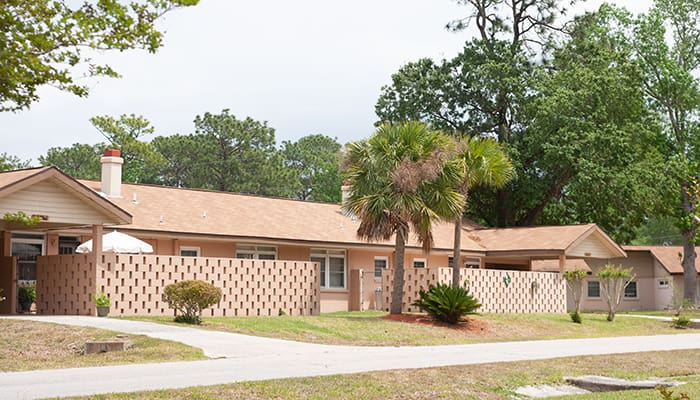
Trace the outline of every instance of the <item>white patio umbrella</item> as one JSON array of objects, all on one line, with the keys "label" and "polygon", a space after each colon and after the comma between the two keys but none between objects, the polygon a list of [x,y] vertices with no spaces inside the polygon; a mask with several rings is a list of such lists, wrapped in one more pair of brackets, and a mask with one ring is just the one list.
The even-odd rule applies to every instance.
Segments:
[{"label": "white patio umbrella", "polygon": [[[137,254],[146,253],[152,253],[153,249],[151,245],[141,240],[126,234],[120,232],[114,231],[103,235],[102,240],[102,252],[107,253]],[[76,253],[88,253],[92,251],[93,243],[92,239],[79,245],[76,250]]]}]

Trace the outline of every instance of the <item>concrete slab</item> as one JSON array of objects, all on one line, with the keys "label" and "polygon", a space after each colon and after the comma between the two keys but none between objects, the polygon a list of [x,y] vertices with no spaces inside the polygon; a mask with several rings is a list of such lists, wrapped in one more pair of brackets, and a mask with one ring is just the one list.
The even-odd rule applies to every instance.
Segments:
[{"label": "concrete slab", "polygon": [[565,377],[564,380],[571,385],[593,392],[604,392],[613,391],[632,390],[653,389],[659,386],[670,387],[681,385],[682,382],[671,381],[658,379],[632,380],[600,376],[578,376],[576,377]]},{"label": "concrete slab", "polygon": [[562,385],[548,385],[526,386],[521,387],[515,390],[516,394],[530,398],[543,398],[568,395],[589,393],[591,392],[574,386],[560,384]]}]

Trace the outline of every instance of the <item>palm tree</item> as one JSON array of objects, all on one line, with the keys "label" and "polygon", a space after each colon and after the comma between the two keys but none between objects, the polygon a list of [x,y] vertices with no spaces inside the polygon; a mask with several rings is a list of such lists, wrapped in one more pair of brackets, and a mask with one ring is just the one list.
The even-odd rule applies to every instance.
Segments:
[{"label": "palm tree", "polygon": [[[457,187],[459,192],[467,199],[471,189],[476,186],[482,186],[496,188],[502,187],[513,177],[513,167],[510,160],[496,140],[476,137],[466,137],[456,141],[456,158],[459,162],[461,180]],[[460,287],[460,264],[462,221],[462,213],[455,219],[454,242],[452,263],[453,271],[452,286]]]},{"label": "palm tree", "polygon": [[453,157],[452,140],[442,133],[430,130],[425,124],[417,122],[381,125],[369,139],[349,144],[346,160],[347,176],[350,180],[352,193],[343,206],[345,210],[357,216],[361,220],[357,233],[360,238],[371,241],[388,240],[395,235],[395,255],[394,278],[390,314],[401,314],[404,282],[404,262],[405,246],[411,230],[416,234],[426,253],[433,245],[432,226],[440,220],[453,219],[463,211],[464,197],[456,191],[460,178],[458,161]]}]

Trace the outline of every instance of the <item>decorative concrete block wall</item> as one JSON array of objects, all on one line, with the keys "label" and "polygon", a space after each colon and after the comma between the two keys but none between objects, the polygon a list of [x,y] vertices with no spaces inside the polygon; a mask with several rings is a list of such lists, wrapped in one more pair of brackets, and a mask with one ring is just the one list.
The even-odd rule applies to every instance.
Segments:
[{"label": "decorative concrete block wall", "polygon": [[91,260],[91,256],[85,254],[81,255],[75,255],[49,256],[37,257],[37,268],[36,291],[37,295],[36,304],[38,314],[61,315],[94,315],[95,311],[93,297],[96,291],[95,282],[96,275],[95,265]]},{"label": "decorative concrete block wall", "polygon": [[[41,314],[94,314],[93,296],[95,292],[103,291],[112,299],[110,315],[173,315],[174,311],[160,299],[166,285],[184,280],[202,280],[221,288],[223,296],[218,304],[204,311],[204,316],[278,315],[280,309],[290,315],[314,315],[320,312],[320,271],[318,265],[312,262],[255,260],[147,255],[103,254],[99,265],[93,267],[86,256],[52,256],[40,257],[40,264],[56,267],[40,268],[42,274],[37,281],[46,281],[51,287],[40,286],[48,294],[38,309]],[[80,307],[62,307],[65,301]],[[92,281],[81,278],[92,274]],[[64,295],[57,297],[54,293]],[[59,300],[62,306],[56,305]]]},{"label": "decorative concrete block wall", "polygon": [[[558,273],[522,271],[512,271],[485,269],[462,269],[460,272],[461,280],[482,305],[478,312],[511,313],[561,313],[566,312],[566,288],[565,283]],[[452,268],[439,268],[429,269],[407,268],[405,272],[405,278],[403,300],[403,311],[414,312],[420,311],[412,303],[416,301],[420,290],[439,283],[451,284],[452,278]],[[382,283],[384,298],[383,309],[388,310],[391,302],[391,294],[393,290],[393,270],[388,270],[383,272]]]}]

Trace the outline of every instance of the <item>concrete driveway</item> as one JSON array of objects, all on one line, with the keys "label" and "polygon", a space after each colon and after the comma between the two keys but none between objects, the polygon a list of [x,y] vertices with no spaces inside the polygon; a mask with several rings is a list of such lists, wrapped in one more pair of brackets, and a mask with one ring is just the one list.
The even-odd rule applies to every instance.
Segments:
[{"label": "concrete driveway", "polygon": [[90,326],[178,341],[202,348],[209,356],[222,358],[202,361],[69,369],[0,373],[0,384],[3,398],[20,399],[174,388],[293,377],[314,376],[384,370],[531,360],[563,357],[666,350],[700,349],[700,334],[690,334],[584,339],[570,339],[440,346],[402,347],[372,347],[317,345],[218,332],[140,322],[90,317],[54,316],[33,316],[21,318],[72,325]]}]

